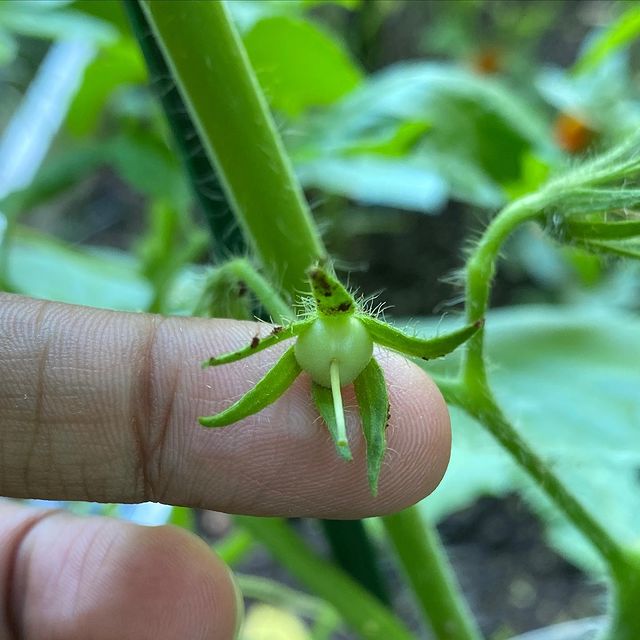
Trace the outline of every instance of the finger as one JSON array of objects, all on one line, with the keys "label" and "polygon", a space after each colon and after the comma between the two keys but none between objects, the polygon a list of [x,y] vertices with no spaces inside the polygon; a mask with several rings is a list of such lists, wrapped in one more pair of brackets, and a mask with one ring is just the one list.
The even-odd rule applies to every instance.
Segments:
[{"label": "finger", "polygon": [[360,517],[391,512],[420,500],[438,484],[448,461],[450,442],[448,413],[439,391],[421,370],[400,357],[384,351],[381,360],[389,387],[391,418],[387,433],[389,450],[384,460],[377,499],[370,496],[366,476],[365,449],[352,390],[344,390],[354,462],[346,462],[336,456],[331,440],[310,399],[310,379],[303,373],[282,398],[263,411],[221,430],[208,430],[197,425],[197,417],[216,413],[236,399],[260,379],[287,345],[283,344],[237,363],[201,370],[202,359],[241,347],[269,328],[253,323],[117,313],[3,295],[0,300],[0,493],[11,496],[130,502],[150,500],[256,515],[309,515],[332,518]]},{"label": "finger", "polygon": [[147,528],[120,521],[98,517],[83,519],[59,512],[37,510],[17,505],[0,504],[0,602],[0,637],[30,640],[112,640],[116,638],[135,638],[139,640],[167,640],[177,638],[200,640],[231,640],[234,636],[239,606],[230,574],[222,562],[196,537],[174,527]]}]

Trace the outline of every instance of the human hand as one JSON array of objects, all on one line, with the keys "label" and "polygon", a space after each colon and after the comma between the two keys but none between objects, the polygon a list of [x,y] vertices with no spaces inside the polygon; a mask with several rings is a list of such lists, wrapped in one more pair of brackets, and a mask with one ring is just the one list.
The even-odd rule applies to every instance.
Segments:
[{"label": "human hand", "polygon": [[[58,304],[0,293],[0,496],[109,502],[154,501],[249,515],[309,516],[342,519],[390,513],[421,500],[439,483],[448,461],[450,445],[449,418],[439,390],[420,369],[399,356],[385,352],[379,360],[385,371],[391,405],[387,456],[383,466],[377,499],[370,495],[366,476],[365,449],[355,410],[348,413],[354,462],[339,459],[310,399],[305,375],[278,401],[260,413],[230,427],[211,431],[197,425],[198,416],[213,414],[244,393],[274,361],[277,347],[238,364],[202,371],[199,364],[205,357],[239,348],[255,335],[255,323],[119,313]],[[238,609],[231,573],[203,542],[177,527],[147,528],[108,518],[79,518],[57,511],[35,509],[8,502],[0,504],[0,638],[55,640],[134,638],[161,640],[177,638],[228,640],[235,634]],[[346,407],[356,404],[349,388],[345,388]]]}]

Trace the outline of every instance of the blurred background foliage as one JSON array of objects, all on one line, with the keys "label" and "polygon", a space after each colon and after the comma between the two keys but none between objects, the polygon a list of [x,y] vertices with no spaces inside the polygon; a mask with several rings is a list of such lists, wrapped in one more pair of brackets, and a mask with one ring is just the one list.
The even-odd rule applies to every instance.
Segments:
[{"label": "blurred background foliage", "polygon": [[[456,314],[462,300],[457,270],[463,265],[465,249],[501,205],[536,188],[547,176],[625,137],[640,124],[639,47],[640,9],[635,2],[476,0],[235,0],[228,4],[329,248],[352,285],[369,294],[380,290],[392,317],[411,320],[417,330],[433,330],[444,314]],[[243,245],[213,176],[201,175],[194,190],[183,169],[183,157],[199,158],[198,140],[184,140],[177,150],[122,4],[109,0],[13,0],[0,3],[0,285],[4,290],[61,301],[122,310],[194,315],[214,306],[220,314],[234,307],[234,292],[216,280],[215,266]],[[637,265],[563,245],[532,226],[524,228],[510,241],[496,284],[488,334],[495,389],[529,442],[554,465],[572,489],[625,543],[640,544],[639,428],[640,404],[640,274]],[[587,545],[481,429],[457,412],[453,414],[454,450],[447,479],[423,507],[439,525],[481,625],[495,640],[544,624],[603,611],[597,580],[600,568]],[[293,583],[221,514],[199,514],[157,505],[105,506],[75,504],[76,511],[101,511],[147,523],[172,521],[219,540],[223,556],[264,579],[243,575],[245,595],[263,603],[250,611],[244,638],[260,640],[265,626],[281,632],[268,638],[330,638],[341,622],[325,603],[282,585]],[[169,77],[156,73],[152,79],[157,95],[168,96],[173,88]],[[408,594],[399,589],[396,606],[413,620]],[[231,301],[211,303],[212,287]],[[308,523],[300,526],[319,545],[319,537]],[[487,574],[492,576],[491,598],[486,594]]]}]

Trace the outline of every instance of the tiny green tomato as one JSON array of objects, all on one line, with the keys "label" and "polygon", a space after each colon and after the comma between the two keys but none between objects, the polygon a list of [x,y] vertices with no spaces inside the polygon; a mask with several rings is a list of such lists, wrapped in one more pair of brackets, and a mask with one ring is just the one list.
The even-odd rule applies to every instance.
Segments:
[{"label": "tiny green tomato", "polygon": [[338,366],[340,385],[350,384],[364,369],[370,361],[373,351],[373,341],[368,331],[357,316],[345,316],[319,317],[299,336],[295,344],[295,356],[302,369],[310,374],[313,381],[325,387],[331,387],[330,369],[333,362]]},{"label": "tiny green tomato", "polygon": [[376,495],[386,445],[385,432],[389,419],[389,401],[383,371],[373,357],[373,343],[410,356],[428,359],[440,357],[454,350],[482,327],[482,321],[475,322],[450,333],[429,339],[409,335],[368,314],[332,272],[320,267],[314,267],[308,271],[311,296],[306,302],[307,313],[287,325],[273,327],[268,335],[254,337],[250,344],[234,352],[211,357],[202,364],[206,367],[222,365],[240,360],[287,339],[296,339],[264,377],[234,404],[217,414],[198,419],[203,426],[212,428],[225,426],[258,412],[279,398],[303,370],[312,377],[311,394],[335,444],[338,453],[344,460],[352,460],[342,399],[341,388],[353,383],[361,420],[362,431],[366,442],[367,474],[372,495]]}]

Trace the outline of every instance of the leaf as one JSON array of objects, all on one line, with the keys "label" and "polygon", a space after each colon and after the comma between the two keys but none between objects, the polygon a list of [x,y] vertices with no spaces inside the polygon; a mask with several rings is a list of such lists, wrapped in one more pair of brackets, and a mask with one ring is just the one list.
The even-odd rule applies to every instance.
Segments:
[{"label": "leaf", "polygon": [[619,49],[627,45],[640,36],[640,9],[637,5],[631,4],[628,9],[621,14],[618,19],[601,31],[577,60],[573,68],[573,74],[580,74],[590,71],[600,63],[603,59]]},{"label": "leaf", "polygon": [[264,337],[255,336],[249,345],[236,351],[218,356],[213,356],[203,363],[203,368],[235,362],[263,350],[275,345],[284,340],[289,339],[297,335],[312,323],[312,319],[307,321],[296,322],[286,326],[277,326],[273,327],[268,335]]},{"label": "leaf", "polygon": [[625,239],[640,235],[640,219],[609,221],[603,221],[575,220],[569,219],[562,223],[572,238],[603,240],[610,239]]},{"label": "leaf", "polygon": [[[487,317],[486,332],[491,383],[501,405],[529,446],[547,462],[587,509],[623,545],[632,545],[640,543],[640,494],[637,477],[640,466],[640,340],[640,320],[635,316],[590,305],[563,308],[540,306],[527,306],[491,312]],[[454,436],[451,463],[441,486],[422,504],[428,513],[439,519],[469,505],[481,495],[503,495],[514,490],[521,490],[546,524],[551,541],[567,558],[590,570],[601,569],[599,559],[585,540],[568,523],[540,490],[478,424],[461,411],[451,407]],[[449,375],[456,370],[458,353],[448,358],[423,365],[428,371]],[[425,331],[430,332],[435,322],[423,324]]]},{"label": "leaf", "polygon": [[152,293],[148,284],[139,274],[137,262],[127,255],[116,250],[89,250],[68,246],[50,237],[25,228],[19,228],[9,237],[8,256],[8,279],[17,292],[34,297],[57,301],[118,310],[139,311],[146,309],[150,301]]},{"label": "leaf", "polygon": [[319,27],[305,20],[289,16],[274,16],[259,21],[244,37],[245,47],[260,82],[273,108],[281,111],[290,116],[296,116],[308,108],[331,104],[354,88],[361,81],[361,73],[340,43]]},{"label": "leaf", "polygon": [[261,380],[254,385],[243,397],[228,408],[213,416],[199,418],[200,424],[205,427],[215,428],[226,426],[243,419],[260,411],[277,400],[291,385],[300,374],[301,369],[294,354],[294,347],[291,346]]},{"label": "leaf", "polygon": [[106,22],[72,9],[62,9],[68,3],[54,2],[44,2],[40,0],[12,0],[8,2],[0,3],[0,27],[12,33],[44,39],[55,39],[82,40],[100,44],[104,44],[113,41],[117,34],[116,30]]},{"label": "leaf", "polygon": [[619,257],[636,259],[640,259],[640,238],[634,238],[629,240],[611,241],[590,240],[584,242],[579,245],[586,249],[595,253],[603,253],[612,254]]},{"label": "leaf", "polygon": [[[520,180],[522,157],[533,150],[539,155],[557,160],[559,155],[552,142],[550,127],[534,104],[520,99],[496,79],[483,78],[452,64],[415,62],[394,65],[373,75],[338,102],[323,111],[310,113],[296,122],[295,137],[289,134],[287,143],[299,175],[305,184],[369,203],[396,206],[417,210],[434,210],[450,195],[486,206],[495,206],[505,200],[500,187]],[[428,128],[415,138],[409,137],[401,156],[383,158],[373,155],[369,149],[371,140],[388,141],[395,155],[401,147],[394,147],[398,138],[401,142],[407,123],[428,123]],[[473,188],[465,186],[472,179]]]},{"label": "leaf", "polygon": [[190,508],[186,507],[173,506],[171,509],[171,513],[169,518],[168,523],[185,529],[194,532],[196,531],[196,522],[194,510]]},{"label": "leaf", "polygon": [[136,43],[130,38],[121,38],[112,44],[101,49],[85,71],[82,82],[72,102],[67,115],[66,124],[69,130],[77,136],[86,136],[95,130],[104,111],[104,107],[114,91],[128,85],[138,85],[144,83],[147,77],[145,64]]},{"label": "leaf", "polygon": [[327,192],[347,197],[363,204],[386,206],[429,213],[438,213],[446,203],[448,195],[447,185],[437,172],[414,161],[405,159],[387,158],[375,156],[356,156],[347,158],[328,157],[296,165],[296,172],[303,186],[320,188]]},{"label": "leaf", "polygon": [[372,338],[377,344],[402,353],[426,360],[441,357],[451,352],[466,341],[483,326],[483,322],[477,322],[443,335],[428,339],[409,335],[384,322],[370,316],[363,315],[358,317],[368,330]]},{"label": "leaf", "polygon": [[348,461],[352,461],[352,455],[349,447],[348,442],[342,442],[339,436],[332,393],[332,390],[316,383],[312,381],[312,397],[320,415],[327,426],[338,453],[342,458]]},{"label": "leaf", "polygon": [[354,382],[354,387],[359,407],[363,432],[367,446],[367,466],[369,486],[372,494],[377,495],[379,476],[386,447],[385,431],[389,420],[389,400],[384,375],[375,358],[371,358],[370,362]]}]

